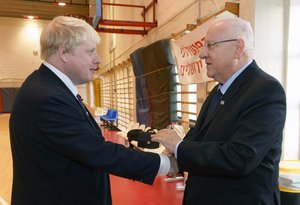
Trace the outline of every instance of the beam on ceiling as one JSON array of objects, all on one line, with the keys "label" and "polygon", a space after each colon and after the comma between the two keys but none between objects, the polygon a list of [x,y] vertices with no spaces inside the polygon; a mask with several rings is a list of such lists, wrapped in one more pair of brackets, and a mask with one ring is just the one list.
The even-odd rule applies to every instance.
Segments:
[{"label": "beam on ceiling", "polygon": [[120,29],[114,28],[108,28],[98,27],[97,26],[96,31],[106,33],[111,33],[126,34],[130,34],[143,35],[141,36],[147,35],[148,31],[146,30],[138,30],[130,29],[126,29],[118,28]]},{"label": "beam on ceiling", "polygon": [[151,22],[135,21],[130,21],[114,20],[108,20],[104,19],[100,21],[99,20],[99,25],[103,25],[118,26],[122,26],[139,27],[148,27],[152,28],[157,27],[157,22]]}]

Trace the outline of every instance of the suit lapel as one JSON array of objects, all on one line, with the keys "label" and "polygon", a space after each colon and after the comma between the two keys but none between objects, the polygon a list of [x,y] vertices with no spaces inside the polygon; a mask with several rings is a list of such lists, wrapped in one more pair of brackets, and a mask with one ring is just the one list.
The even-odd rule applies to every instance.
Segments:
[{"label": "suit lapel", "polygon": [[73,94],[70,90],[59,77],[54,74],[48,67],[43,64],[40,65],[39,71],[45,75],[52,80],[52,81],[57,83],[59,87],[60,87],[66,91],[67,95],[68,96],[73,99],[74,103],[77,103],[78,106],[81,111],[81,112],[88,122],[92,127],[100,130],[99,126],[97,124],[89,111],[87,109],[88,115],[82,110],[81,106],[78,101],[78,100]]},{"label": "suit lapel", "polygon": [[206,113],[208,109],[211,100],[214,95],[214,94],[217,90],[217,87],[219,86],[215,86],[212,90],[210,94],[209,94],[207,98],[204,102],[199,114],[197,120],[195,124],[194,130],[194,134],[190,136],[189,135],[189,140],[193,140],[197,137],[198,137],[200,132],[203,128],[205,123]]},{"label": "suit lapel", "polygon": [[228,103],[239,91],[244,84],[248,82],[249,79],[253,77],[254,73],[259,69],[255,61],[253,59],[253,62],[238,76],[230,86],[224,95],[220,104],[209,116],[205,116],[210,102],[211,101],[214,94],[217,90],[219,86],[215,86],[205,101],[202,107],[198,118],[194,130],[195,128],[194,136],[191,138],[194,139],[199,138],[203,129],[210,125],[211,121],[216,117],[216,115],[224,109],[226,109],[226,103]]},{"label": "suit lapel", "polygon": [[257,71],[259,69],[255,61],[253,59],[253,61],[240,75],[236,78],[228,89],[223,97],[224,103],[224,105],[231,100],[232,100],[233,96],[235,96],[239,91],[253,76]]},{"label": "suit lapel", "polygon": [[82,113],[91,126],[95,128],[99,128],[99,127],[95,121],[92,115],[86,107],[87,106],[83,105],[84,106],[83,108],[81,104],[80,106],[80,101],[79,103],[78,99],[75,98],[77,102],[78,106],[79,104],[80,109],[82,112]]},{"label": "suit lapel", "polygon": [[[198,125],[200,129],[200,125],[199,124],[203,125],[203,124],[205,121],[207,117],[207,111],[209,107],[211,101],[213,97],[217,91],[218,87],[218,85],[216,85],[210,93],[206,100],[205,101],[203,105],[199,116],[201,116],[199,120],[199,121]],[[211,115],[213,114],[212,112]],[[202,125],[201,127],[203,127]]]},{"label": "suit lapel", "polygon": [[90,113],[88,109],[87,108],[88,115],[86,115],[88,119],[89,122],[92,126],[93,127],[100,130],[100,129],[94,118],[91,113]]}]

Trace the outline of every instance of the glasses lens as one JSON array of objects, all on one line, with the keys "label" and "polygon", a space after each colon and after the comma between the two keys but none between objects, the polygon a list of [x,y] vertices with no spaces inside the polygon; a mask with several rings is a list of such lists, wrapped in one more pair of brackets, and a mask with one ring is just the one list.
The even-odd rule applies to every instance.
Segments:
[{"label": "glasses lens", "polygon": [[214,42],[205,42],[205,47],[209,48],[207,49],[212,49],[212,48],[214,44]]}]

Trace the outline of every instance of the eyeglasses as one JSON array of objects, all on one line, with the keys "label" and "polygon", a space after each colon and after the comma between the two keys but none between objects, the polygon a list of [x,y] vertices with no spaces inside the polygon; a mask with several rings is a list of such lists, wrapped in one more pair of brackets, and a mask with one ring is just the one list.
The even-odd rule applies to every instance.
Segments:
[{"label": "eyeglasses", "polygon": [[216,42],[212,41],[204,42],[204,46],[208,48],[209,50],[213,49],[213,46],[218,44],[228,42],[236,41],[239,39],[227,39],[229,40],[217,41]]}]

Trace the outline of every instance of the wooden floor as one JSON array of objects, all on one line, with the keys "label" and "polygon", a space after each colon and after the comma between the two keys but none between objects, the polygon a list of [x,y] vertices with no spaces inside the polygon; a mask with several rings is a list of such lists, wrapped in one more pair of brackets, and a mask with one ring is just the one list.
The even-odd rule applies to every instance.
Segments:
[{"label": "wooden floor", "polygon": [[11,189],[12,183],[12,161],[10,145],[9,136],[8,124],[9,118],[9,114],[0,114],[0,198],[0,205],[1,203],[4,205],[5,203],[10,204]]},{"label": "wooden floor", "polygon": [[[177,185],[182,185],[182,181],[178,182],[166,183],[164,180],[165,177],[158,177],[156,178],[153,186],[146,185],[135,181],[129,180],[114,176],[111,176],[111,186],[113,205],[141,205],[139,204],[148,205],[182,205],[183,192],[175,190]],[[0,114],[0,204],[5,205],[10,204],[12,177],[12,162],[9,138],[8,124],[9,118],[9,114]],[[123,138],[118,137],[115,131],[110,131],[102,127],[103,134],[107,140],[122,144],[126,143]]]}]

